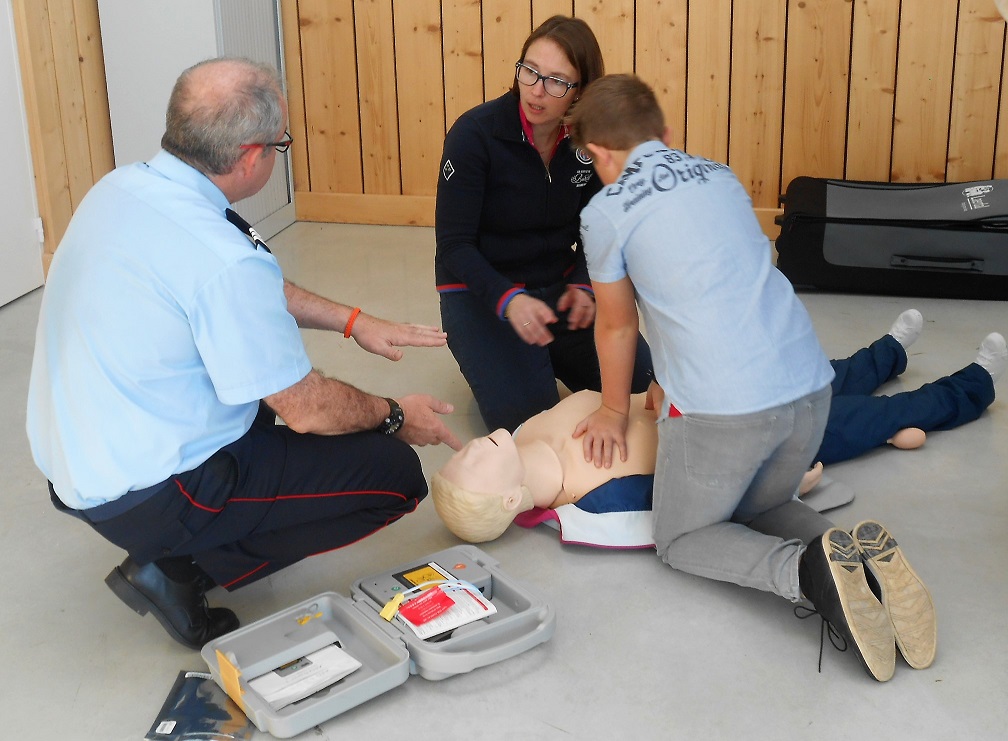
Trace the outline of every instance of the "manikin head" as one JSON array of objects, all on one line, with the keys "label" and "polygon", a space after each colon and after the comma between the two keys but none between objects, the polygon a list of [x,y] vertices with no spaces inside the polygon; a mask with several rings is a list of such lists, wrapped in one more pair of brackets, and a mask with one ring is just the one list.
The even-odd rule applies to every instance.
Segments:
[{"label": "manikin head", "polygon": [[498,429],[488,436],[474,439],[453,456],[431,480],[431,493],[437,512],[447,527],[459,538],[474,543],[489,541],[499,537],[518,514],[533,508],[533,496],[524,483],[525,469],[512,437],[506,430]]}]

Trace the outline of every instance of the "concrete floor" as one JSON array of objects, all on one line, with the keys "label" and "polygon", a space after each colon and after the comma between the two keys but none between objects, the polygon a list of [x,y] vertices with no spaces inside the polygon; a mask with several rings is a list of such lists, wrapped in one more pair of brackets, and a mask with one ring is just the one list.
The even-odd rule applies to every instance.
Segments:
[{"label": "concrete floor", "polygon": [[[789,604],[777,597],[677,573],[646,551],[612,552],[560,545],[553,531],[512,529],[484,548],[510,574],[544,593],[556,606],[559,621],[552,641],[494,666],[434,683],[414,676],[403,685],[304,734],[304,738],[339,739],[392,735],[417,741],[432,739],[812,738],[876,735],[892,739],[1004,739],[1008,724],[1008,538],[1008,405],[1000,398],[981,419],[958,430],[931,434],[920,451],[881,450],[829,469],[828,476],[855,489],[855,501],[831,514],[840,527],[873,517],[888,525],[932,591],[939,614],[939,652],[932,668],[916,672],[899,659],[894,679],[882,685],[866,676],[854,656],[826,647],[818,674],[819,621],[797,621]],[[124,555],[80,523],[53,510],[24,438],[24,406],[41,289],[0,309],[0,398],[3,404],[4,508],[0,528],[3,558],[0,645],[6,668],[0,675],[0,738],[114,740],[143,738],[180,669],[206,670],[200,655],[171,641],[151,616],[140,618],[118,601],[101,580]],[[438,324],[437,298],[432,286],[433,229],[299,223],[269,240],[289,279],[383,317]],[[993,329],[1008,334],[1008,303],[802,294],[827,353],[841,357],[886,332],[898,312],[913,305],[925,314],[924,334],[912,348],[909,369],[888,391],[913,388],[972,362],[981,338]],[[348,594],[353,581],[456,544],[427,500],[413,515],[359,544],[309,560],[230,595],[214,590],[209,601],[230,607],[247,623],[322,592]],[[427,391],[456,405],[449,423],[463,440],[485,433],[471,396],[447,348],[409,350],[398,364],[368,355],[338,335],[307,331],[304,339],[315,364],[328,373],[385,396]],[[451,452],[444,447],[419,449],[427,475],[437,470]]]}]

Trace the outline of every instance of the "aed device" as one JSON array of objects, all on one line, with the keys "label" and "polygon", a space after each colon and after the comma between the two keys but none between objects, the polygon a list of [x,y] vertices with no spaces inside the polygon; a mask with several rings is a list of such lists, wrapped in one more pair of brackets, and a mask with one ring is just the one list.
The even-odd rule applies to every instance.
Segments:
[{"label": "aed device", "polygon": [[[405,682],[413,673],[429,680],[440,680],[510,658],[550,639],[556,623],[554,607],[533,591],[501,572],[498,562],[473,545],[460,545],[411,562],[374,577],[359,579],[351,586],[351,598],[332,592],[324,593],[236,630],[207,643],[200,651],[213,677],[261,731],[286,739],[324,722]],[[424,641],[400,620],[382,618],[382,612],[402,594],[457,580],[468,583],[496,608],[496,613]],[[334,644],[361,663],[361,667],[335,683],[299,701],[275,711],[247,682]]]}]

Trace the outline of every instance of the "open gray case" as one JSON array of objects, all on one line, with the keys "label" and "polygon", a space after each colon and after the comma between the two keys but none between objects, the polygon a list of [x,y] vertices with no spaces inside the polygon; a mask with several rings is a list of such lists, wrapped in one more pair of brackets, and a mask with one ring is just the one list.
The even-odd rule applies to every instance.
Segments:
[{"label": "open gray case", "polygon": [[[498,562],[473,545],[461,545],[433,554],[379,575],[358,580],[352,585],[351,599],[329,591],[211,641],[200,651],[215,681],[232,697],[259,729],[281,738],[291,737],[404,683],[412,673],[437,681],[509,658],[550,639],[555,629],[554,608],[531,590],[517,583],[498,568]],[[498,609],[495,615],[462,626],[435,638],[422,640],[397,620],[390,622],[380,616],[383,606],[413,584],[403,578],[426,568],[434,563],[451,577],[471,583]],[[298,702],[276,711],[248,685],[248,681],[335,643],[363,665],[334,684]]]}]

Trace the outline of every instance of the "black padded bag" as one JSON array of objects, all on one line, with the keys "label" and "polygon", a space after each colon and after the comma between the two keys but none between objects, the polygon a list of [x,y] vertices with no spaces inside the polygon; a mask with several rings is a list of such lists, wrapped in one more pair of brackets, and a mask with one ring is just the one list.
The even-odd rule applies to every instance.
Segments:
[{"label": "black padded bag", "polygon": [[863,182],[807,177],[794,178],[780,200],[785,210],[775,221],[782,228],[776,243],[779,270],[798,288],[812,288],[824,291],[971,299],[1008,300],[1008,179],[954,183],[920,184]]}]

